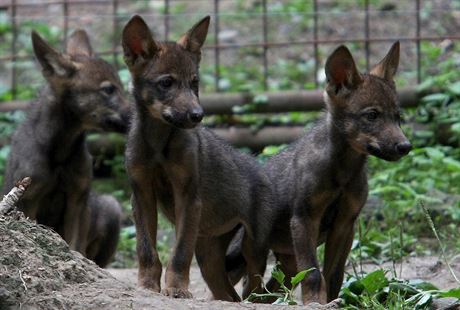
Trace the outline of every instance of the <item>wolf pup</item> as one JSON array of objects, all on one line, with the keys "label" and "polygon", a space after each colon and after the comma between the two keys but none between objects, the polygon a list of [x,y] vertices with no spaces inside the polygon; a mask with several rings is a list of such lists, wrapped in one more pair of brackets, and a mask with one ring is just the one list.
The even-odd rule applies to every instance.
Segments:
[{"label": "wolf pup", "polygon": [[125,132],[127,122],[124,118],[128,110],[128,105],[124,98],[122,86],[116,71],[106,62],[94,57],[87,33],[82,30],[76,30],[69,39],[66,53],[61,54],[48,45],[36,32],[32,32],[32,40],[34,52],[42,68],[42,72],[48,84],[28,114],[26,119],[18,128],[12,138],[11,150],[6,170],[4,192],[11,188],[15,181],[29,175],[33,182],[19,204],[19,209],[29,217],[56,230],[73,249],[94,260],[101,266],[105,266],[113,255],[118,238],[121,212],[120,205],[114,198],[90,193],[90,184],[92,177],[92,161],[85,142],[85,135],[88,130],[98,129]]},{"label": "wolf pup", "polygon": [[256,161],[251,157],[235,150],[210,131],[198,125],[204,116],[199,101],[199,66],[202,45],[206,39],[210,18],[206,17],[196,24],[176,42],[161,42],[154,40],[148,27],[140,16],[134,16],[124,28],[122,40],[126,63],[132,75],[136,105],[127,143],[126,156],[126,167],[133,191],[132,203],[137,233],[137,251],[139,262],[139,286],[159,292],[162,268],[156,248],[157,220],[158,207],[176,227],[176,242],[166,270],[166,286],[162,292],[166,295],[181,298],[190,298],[192,294],[188,291],[190,266],[194,250],[203,276],[215,299],[234,301],[240,300],[225,272],[225,251],[238,226],[243,224],[247,232],[243,241],[243,254],[248,264],[249,279],[244,295],[248,294],[260,285],[258,274],[263,274],[266,262],[260,259],[268,254],[266,242],[269,227],[260,224],[259,213],[270,215],[272,190],[271,183]]},{"label": "wolf pup", "polygon": [[[345,46],[341,46],[334,51],[327,60],[325,70],[327,78],[326,90],[324,94],[327,110],[323,118],[303,137],[269,160],[266,164],[266,168],[275,185],[279,203],[270,239],[270,246],[287,277],[295,275],[297,271],[316,267],[301,284],[303,303],[331,301],[337,297],[343,281],[344,266],[351,247],[354,235],[354,223],[366,201],[368,193],[366,166],[368,154],[389,161],[396,161],[409,152],[412,147],[400,128],[400,110],[397,93],[393,79],[399,63],[399,42],[396,42],[382,61],[373,68],[369,74],[359,74],[351,54]],[[227,259],[227,268],[233,275],[233,283],[241,276],[241,260],[237,260],[238,248],[233,241]],[[323,273],[319,271],[316,250],[317,245],[325,242],[325,253]],[[267,286],[273,288],[276,282],[272,278]]]}]

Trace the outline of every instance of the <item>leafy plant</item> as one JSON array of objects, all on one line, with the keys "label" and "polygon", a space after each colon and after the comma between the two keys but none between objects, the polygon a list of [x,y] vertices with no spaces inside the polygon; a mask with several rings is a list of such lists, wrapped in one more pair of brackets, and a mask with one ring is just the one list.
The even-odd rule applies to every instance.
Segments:
[{"label": "leafy plant", "polygon": [[387,278],[388,271],[382,269],[378,269],[360,278],[350,275],[340,293],[339,297],[343,299],[342,309],[379,309],[383,310],[388,309],[429,309],[434,298],[453,297],[460,300],[460,288],[449,290],[440,290],[430,283],[419,280],[404,281],[394,278]]},{"label": "leafy plant", "polygon": [[[382,230],[387,231],[393,227],[397,227],[401,217],[412,222],[405,229],[405,233],[419,238],[423,236],[431,236],[429,228],[425,225],[416,224],[424,222],[425,217],[420,208],[416,208],[419,201],[424,202],[433,213],[433,221],[449,230],[449,224],[460,220],[460,200],[458,194],[458,184],[460,184],[460,162],[458,158],[458,149],[443,146],[416,148],[398,163],[389,163],[373,158],[369,158],[369,168],[371,175],[369,182],[370,196],[375,197],[382,206],[377,211],[383,219],[379,222]],[[454,227],[450,233],[458,237],[458,231]]]},{"label": "leafy plant", "polygon": [[271,292],[264,286],[266,293],[251,293],[245,301],[250,302],[261,300],[261,301],[269,299],[276,299],[272,304],[279,305],[296,305],[297,303],[294,296],[294,292],[299,283],[312,271],[316,268],[310,268],[310,269],[301,271],[294,276],[290,280],[290,284],[291,288],[288,288],[285,284],[285,275],[280,268],[280,264],[278,262],[274,267],[270,275],[277,281],[280,286],[279,290],[276,292]]},{"label": "leafy plant", "polygon": [[[441,70],[439,74],[429,76],[423,83],[419,85],[418,90],[422,92],[429,90],[436,90],[436,93],[431,93],[422,98],[421,104],[417,109],[416,120],[422,123],[428,124],[429,128],[433,133],[432,140],[444,144],[455,146],[460,145],[460,74],[458,70],[458,64],[453,57],[443,61],[438,65]],[[414,136],[417,138],[417,131]],[[426,131],[421,134],[426,135]]]},{"label": "leafy plant", "polygon": [[374,221],[359,221],[358,226],[360,234],[353,242],[352,248],[349,259],[353,262],[364,261],[372,261],[378,263],[378,264],[389,260],[398,260],[406,256],[414,251],[417,240],[417,238],[412,234],[402,231],[402,224],[396,225],[383,231]]}]

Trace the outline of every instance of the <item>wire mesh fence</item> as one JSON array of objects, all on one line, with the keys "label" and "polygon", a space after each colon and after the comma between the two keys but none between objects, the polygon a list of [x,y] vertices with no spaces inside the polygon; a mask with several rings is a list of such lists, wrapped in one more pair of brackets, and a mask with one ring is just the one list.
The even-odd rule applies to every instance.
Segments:
[{"label": "wire mesh fence", "polygon": [[324,82],[323,65],[328,54],[339,44],[345,43],[352,49],[361,68],[368,68],[382,57],[394,40],[402,41],[401,65],[398,80],[399,85],[414,85],[436,70],[436,64],[429,55],[435,49],[447,54],[460,36],[460,2],[444,0],[378,1],[374,0],[344,1],[320,0],[166,0],[138,1],[116,0],[1,0],[0,5],[0,82],[3,101],[28,97],[40,83],[39,72],[34,66],[30,40],[30,31],[34,29],[43,35],[57,47],[64,45],[71,31],[80,27],[88,30],[92,38],[95,51],[119,67],[124,80],[128,79],[121,57],[120,33],[123,26],[134,13],[142,14],[158,39],[175,40],[203,15],[211,15],[212,23],[205,48],[202,66],[203,92],[283,90],[290,89],[316,89]]}]

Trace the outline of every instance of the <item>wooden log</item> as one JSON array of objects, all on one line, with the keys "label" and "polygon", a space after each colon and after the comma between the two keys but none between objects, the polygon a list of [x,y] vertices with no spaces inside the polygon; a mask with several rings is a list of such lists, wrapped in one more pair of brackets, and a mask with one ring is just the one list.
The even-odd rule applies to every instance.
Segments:
[{"label": "wooden log", "polygon": [[[207,115],[219,114],[222,115],[229,115],[234,114],[233,107],[238,106],[242,106],[253,103],[256,97],[267,99],[262,103],[253,105],[249,113],[278,113],[298,111],[317,111],[324,108],[323,95],[323,91],[319,90],[305,91],[291,91],[271,92],[255,95],[247,93],[223,93],[205,94],[200,97],[200,101]],[[417,106],[421,94],[414,88],[401,88],[398,93],[402,107],[413,107]],[[17,110],[25,110],[28,106],[29,101],[12,101],[0,103],[0,112],[7,112]]]},{"label": "wooden log", "polygon": [[[265,146],[272,145],[288,144],[300,137],[305,133],[304,126],[267,126],[257,130],[254,130],[248,127],[211,128],[216,134],[236,147],[247,147],[254,150],[262,150]],[[122,154],[125,146],[125,138],[119,134],[98,134],[96,135],[91,135],[88,140],[88,146],[90,151],[93,156],[101,156],[110,158],[117,154]]]},{"label": "wooden log", "polygon": [[303,126],[297,126],[289,127],[285,126],[283,127],[264,127],[259,130],[253,130],[250,128],[245,128],[233,127],[226,129],[217,128],[213,129],[216,134],[229,142],[236,147],[247,147],[254,150],[260,150],[269,145],[274,145],[287,144],[292,142],[303,135],[305,131]]},{"label": "wooden log", "polygon": [[[212,94],[203,95],[200,100],[206,114],[210,115],[215,114],[227,115],[234,114],[233,109],[234,106],[241,106],[252,103],[257,96],[261,97],[265,97],[266,101],[260,104],[253,105],[249,113],[276,113],[302,111],[306,112],[311,111],[317,111],[324,108],[323,91],[319,90],[305,91],[293,91],[269,92],[264,94],[254,95],[246,93],[234,93]],[[398,93],[400,102],[403,107],[413,107],[417,106],[421,94],[414,88],[402,88]]]}]

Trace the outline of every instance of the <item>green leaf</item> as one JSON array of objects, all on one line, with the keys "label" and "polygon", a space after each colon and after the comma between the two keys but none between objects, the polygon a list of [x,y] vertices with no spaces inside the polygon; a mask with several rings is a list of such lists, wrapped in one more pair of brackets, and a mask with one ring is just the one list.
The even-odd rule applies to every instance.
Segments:
[{"label": "green leaf", "polygon": [[359,302],[359,296],[351,291],[349,288],[346,287],[341,290],[340,295],[339,297],[345,301],[343,302],[347,305],[357,305]]},{"label": "green leaf", "polygon": [[431,89],[435,83],[435,80],[432,78],[427,78],[415,88],[418,90],[416,91],[420,92]]},{"label": "green leaf", "polygon": [[447,87],[448,91],[454,94],[455,95],[460,95],[460,81],[459,81],[457,82],[456,82],[452,84]]},{"label": "green leaf", "polygon": [[424,291],[433,290],[438,290],[438,288],[436,286],[429,282],[419,279],[408,280],[409,285],[410,285],[416,288]]},{"label": "green leaf", "polygon": [[428,103],[429,102],[442,102],[449,99],[451,97],[447,94],[443,93],[436,93],[434,94],[428,95],[422,98],[422,102]]},{"label": "green leaf", "polygon": [[316,269],[317,268],[309,268],[311,269],[304,270],[298,273],[293,277],[291,279],[291,283],[292,287],[295,287],[304,279],[307,274]]},{"label": "green leaf", "polygon": [[415,309],[424,309],[431,304],[432,300],[432,295],[428,293],[426,293],[422,295],[422,296],[415,305]]},{"label": "green leaf", "polygon": [[397,282],[393,282],[389,284],[390,290],[396,292],[405,297],[414,295],[420,293],[418,290],[410,285],[403,283]]},{"label": "green leaf", "polygon": [[435,134],[431,131],[427,130],[419,130],[415,132],[414,131],[414,135],[419,138],[423,138],[428,139],[433,137],[434,135]]},{"label": "green leaf", "polygon": [[425,149],[427,153],[428,156],[433,159],[438,160],[439,160],[445,157],[445,154],[438,149],[436,148],[430,147],[426,147]]},{"label": "green leaf", "polygon": [[452,289],[448,291],[442,292],[441,292],[437,295],[440,297],[453,297],[459,299],[460,299],[460,287],[458,288]]},{"label": "green leaf", "polygon": [[443,158],[442,162],[446,165],[447,170],[448,170],[452,172],[460,172],[460,161],[457,161],[456,159],[449,157],[445,157],[447,158]]},{"label": "green leaf", "polygon": [[264,293],[260,294],[256,293],[252,293],[243,301],[248,302],[259,301],[263,301],[267,299],[268,298],[273,298],[282,299],[284,298],[284,294],[278,293]]},{"label": "green leaf", "polygon": [[460,134],[460,123],[456,123],[451,126],[451,131],[457,134]]},{"label": "green leaf", "polygon": [[279,298],[272,303],[274,305],[288,305],[288,303],[284,300],[285,299],[281,297]]},{"label": "green leaf", "polygon": [[272,276],[280,285],[284,285],[285,274],[283,273],[281,269],[279,269],[279,265],[276,265],[272,271]]},{"label": "green leaf", "polygon": [[358,295],[362,293],[365,288],[363,284],[362,284],[360,280],[356,280],[356,281],[351,282],[348,287],[351,292]]},{"label": "green leaf", "polygon": [[363,285],[368,293],[373,294],[379,290],[380,290],[388,285],[388,280],[385,275],[385,273],[383,269],[379,269],[375,271],[368,274],[363,278],[361,280],[362,285]]}]

